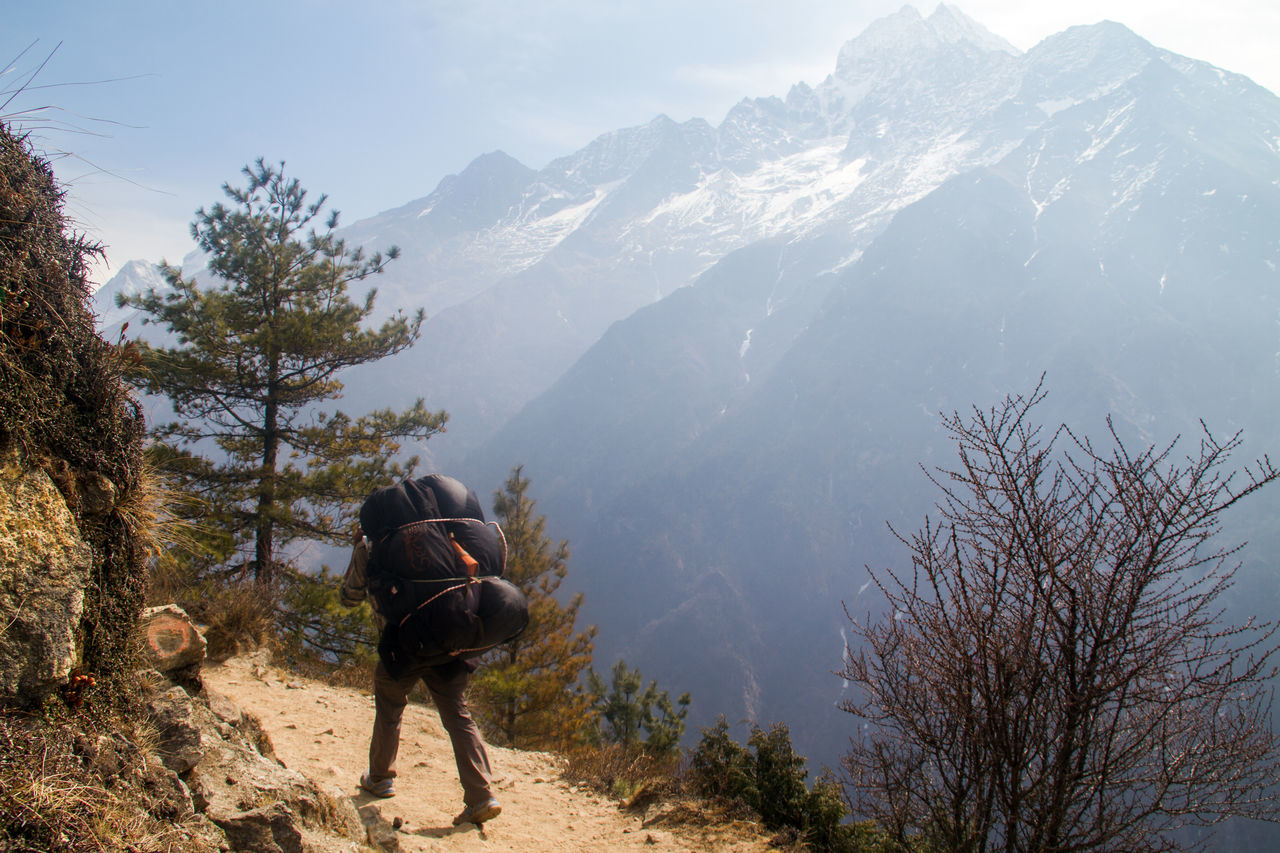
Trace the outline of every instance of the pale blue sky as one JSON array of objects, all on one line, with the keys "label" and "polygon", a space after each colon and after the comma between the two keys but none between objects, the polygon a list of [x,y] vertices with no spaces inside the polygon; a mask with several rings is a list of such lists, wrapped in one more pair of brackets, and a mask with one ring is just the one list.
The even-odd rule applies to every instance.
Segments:
[{"label": "pale blue sky", "polygon": [[[192,247],[187,229],[197,207],[222,199],[219,187],[257,156],[287,161],[289,171],[314,193],[327,192],[347,224],[420,197],[482,153],[501,149],[535,169],[612,129],[645,123],[661,111],[679,121],[701,116],[714,124],[741,98],[784,94],[793,82],[819,83],[834,67],[839,48],[873,20],[901,9],[902,0],[283,0],[220,0],[210,3],[163,0],[1,0],[0,63],[13,67],[0,84],[10,90],[49,57],[33,85],[78,84],[28,90],[3,111],[52,104],[63,122],[101,136],[59,129],[42,120],[32,127],[38,145],[54,154],[56,171],[69,190],[68,211],[89,235],[107,244],[109,267],[98,272],[99,284],[131,258],[177,262]],[[1022,50],[1071,25],[1116,20],[1158,45],[1247,75],[1273,91],[1280,91],[1280,4],[1270,0],[1222,0],[1212,5],[1126,0],[1041,3],[1036,0],[971,0],[952,4]],[[927,17],[936,3],[913,3]]]}]

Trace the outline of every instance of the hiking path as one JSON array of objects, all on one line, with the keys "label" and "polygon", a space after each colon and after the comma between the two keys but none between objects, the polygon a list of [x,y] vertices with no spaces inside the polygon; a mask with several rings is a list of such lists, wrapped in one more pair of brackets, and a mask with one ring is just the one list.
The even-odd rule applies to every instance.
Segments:
[{"label": "hiking path", "polygon": [[488,746],[495,794],[502,806],[502,815],[481,827],[470,824],[454,827],[451,820],[462,808],[460,787],[450,745],[432,706],[411,702],[403,718],[395,797],[380,800],[357,788],[357,780],[366,767],[373,712],[373,693],[309,680],[274,667],[260,656],[244,656],[205,665],[202,675],[206,690],[225,696],[259,719],[279,760],[332,795],[350,797],[357,808],[376,803],[384,820],[398,824],[396,836],[400,851],[519,851],[525,853],[560,851],[744,851],[748,853],[769,850],[767,839],[749,824],[664,822],[637,810],[625,811],[616,801],[562,779],[563,760],[555,755]]}]

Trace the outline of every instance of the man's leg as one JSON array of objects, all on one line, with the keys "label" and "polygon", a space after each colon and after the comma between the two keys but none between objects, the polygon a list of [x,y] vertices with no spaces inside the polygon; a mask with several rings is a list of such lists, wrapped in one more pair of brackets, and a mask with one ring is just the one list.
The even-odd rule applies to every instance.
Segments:
[{"label": "man's leg", "polygon": [[401,723],[409,692],[419,676],[415,675],[398,680],[392,679],[380,661],[376,667],[374,679],[375,717],[369,752],[369,780],[374,783],[395,777]]},{"label": "man's leg", "polygon": [[490,784],[491,773],[486,751],[476,726],[468,710],[464,696],[470,673],[462,666],[448,666],[442,669],[427,669],[422,676],[436,706],[443,726],[450,736],[460,781],[464,790],[464,804],[470,808],[485,803],[492,798]]}]

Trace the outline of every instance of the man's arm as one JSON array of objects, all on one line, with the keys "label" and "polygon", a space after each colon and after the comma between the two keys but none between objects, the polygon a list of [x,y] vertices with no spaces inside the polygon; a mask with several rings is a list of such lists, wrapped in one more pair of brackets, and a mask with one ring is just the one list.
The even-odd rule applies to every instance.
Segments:
[{"label": "man's arm", "polygon": [[357,534],[357,538],[353,548],[351,557],[340,590],[340,600],[342,605],[346,607],[355,607],[367,597],[367,568],[370,552],[368,540],[361,534]]}]

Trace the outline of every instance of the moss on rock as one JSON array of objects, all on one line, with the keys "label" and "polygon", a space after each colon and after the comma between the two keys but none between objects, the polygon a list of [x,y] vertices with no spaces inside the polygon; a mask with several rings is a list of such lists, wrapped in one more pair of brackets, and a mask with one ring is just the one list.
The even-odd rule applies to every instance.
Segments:
[{"label": "moss on rock", "polygon": [[[121,376],[127,352],[101,339],[89,303],[88,264],[101,250],[73,231],[62,210],[63,197],[47,161],[33,151],[28,140],[0,124],[0,451],[9,462],[43,470],[56,486],[92,556],[77,623],[73,629],[81,668],[109,678],[127,673],[130,634],[144,601],[147,572],[129,506],[141,498],[144,419]],[[20,556],[13,572],[36,570]],[[13,617],[0,613],[0,624]]]}]

